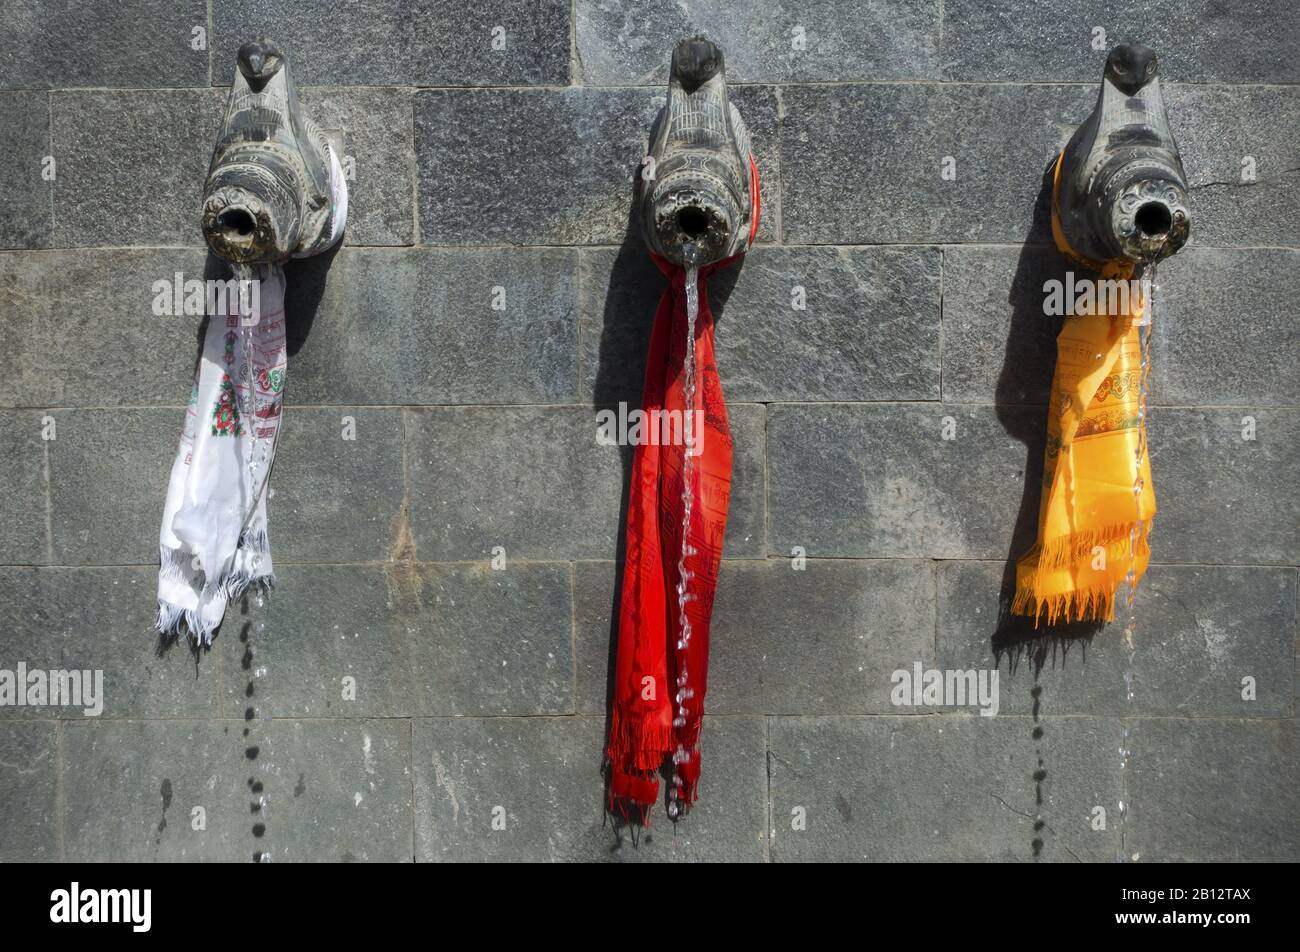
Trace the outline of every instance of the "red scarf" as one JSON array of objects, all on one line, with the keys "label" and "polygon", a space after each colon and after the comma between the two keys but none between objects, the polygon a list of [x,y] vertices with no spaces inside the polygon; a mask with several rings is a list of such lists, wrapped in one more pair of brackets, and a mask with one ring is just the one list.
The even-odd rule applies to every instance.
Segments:
[{"label": "red scarf", "polygon": [[[692,411],[703,418],[702,443],[693,459],[693,505],[687,541],[693,550],[685,559],[690,599],[685,606],[692,633],[685,651],[680,649],[678,589],[683,515],[682,476],[686,447],[680,442],[655,446],[648,438],[635,446],[630,486],[616,666],[607,753],[610,766],[608,805],[611,812],[645,823],[659,793],[656,771],[669,759],[675,764],[676,799],[681,813],[696,801],[700,771],[698,744],[707,676],[710,621],[722,553],[730,493],[733,449],[723,391],[715,357],[713,317],[708,302],[706,276],[737,261],[739,255],[699,268],[699,304],[696,328],[696,385]],[[642,406],[649,431],[660,410],[679,413],[685,430],[700,434],[699,424],[686,425],[684,401],[687,313],[684,269],[652,253],[653,260],[670,282],[658,305],[649,345]],[[750,157],[752,217],[749,241],[753,242],[759,219],[758,172]],[[686,718],[678,717],[679,672],[685,662]]]}]

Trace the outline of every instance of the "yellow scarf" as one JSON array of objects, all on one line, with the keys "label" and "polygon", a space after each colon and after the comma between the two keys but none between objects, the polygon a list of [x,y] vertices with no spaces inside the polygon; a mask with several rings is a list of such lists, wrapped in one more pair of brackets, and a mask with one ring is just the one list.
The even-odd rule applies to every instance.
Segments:
[{"label": "yellow scarf", "polygon": [[[1148,535],[1156,507],[1140,404],[1142,315],[1147,302],[1135,294],[1126,312],[1069,317],[1057,339],[1058,354],[1049,403],[1042,498],[1037,543],[1018,561],[1012,613],[1033,616],[1036,624],[1045,612],[1049,625],[1059,620],[1113,620],[1117,587],[1132,573],[1131,584],[1137,585],[1149,561]],[[1102,280],[1131,281],[1135,267],[1127,261],[1096,263],[1080,257],[1069,247],[1060,225],[1056,202],[1062,162],[1057,158],[1052,213],[1053,236],[1059,251],[1098,273]]]}]

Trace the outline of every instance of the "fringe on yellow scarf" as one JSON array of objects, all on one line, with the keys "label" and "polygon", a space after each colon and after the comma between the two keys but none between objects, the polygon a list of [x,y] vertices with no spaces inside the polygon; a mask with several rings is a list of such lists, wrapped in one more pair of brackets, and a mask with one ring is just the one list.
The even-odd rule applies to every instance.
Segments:
[{"label": "fringe on yellow scarf", "polygon": [[[1057,360],[1050,398],[1038,540],[1018,562],[1012,613],[1033,616],[1036,626],[1045,614],[1047,622],[1114,619],[1116,591],[1132,571],[1134,586],[1145,572],[1149,560],[1148,535],[1156,507],[1140,406],[1142,314],[1147,302],[1135,294],[1126,312],[1069,317],[1057,339]],[[1061,252],[1098,273],[1102,280],[1131,281],[1135,270],[1129,262],[1096,263],[1082,258],[1071,249],[1061,229],[1056,202],[1062,160],[1058,157],[1054,179],[1052,222],[1054,241]]]}]

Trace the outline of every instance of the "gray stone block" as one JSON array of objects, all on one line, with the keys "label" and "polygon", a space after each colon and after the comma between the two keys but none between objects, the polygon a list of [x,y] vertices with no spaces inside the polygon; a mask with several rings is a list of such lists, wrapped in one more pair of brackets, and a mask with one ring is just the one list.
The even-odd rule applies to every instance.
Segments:
[{"label": "gray stone block", "polygon": [[[1041,459],[1041,449],[1027,450],[1018,434],[1030,432],[1041,411],[935,404],[876,405],[775,405],[769,409],[769,509],[772,552],[784,554],[801,545],[810,557],[865,558],[1003,558],[1033,529],[1019,515],[1027,469]],[[943,439],[946,426],[956,438]]]},{"label": "gray stone block", "polygon": [[[401,410],[395,409],[289,407],[285,410],[283,430],[271,479],[268,511],[274,559],[290,562],[339,562],[370,561],[386,558],[394,546],[394,530],[403,502],[402,437]],[[293,389],[292,366],[286,387]]]},{"label": "gray stone block", "polygon": [[415,836],[417,862],[469,860],[558,861],[577,857],[585,840],[594,840],[604,831],[601,769],[603,729],[598,718],[439,718],[414,722],[412,751],[415,780]]},{"label": "gray stone block", "polygon": [[126,0],[112,4],[90,4],[69,0],[26,0],[5,5],[5,31],[0,36],[0,87],[127,87],[136,88],[201,86],[208,82],[207,45],[197,50],[192,47],[196,27],[207,31],[208,12],[205,0]]},{"label": "gray stone block", "polygon": [[63,564],[157,565],[158,539],[168,480],[185,411],[177,408],[106,410],[62,410],[53,412],[58,438],[49,442],[49,459],[54,561]]},{"label": "gray stone block", "polygon": [[200,350],[201,315],[155,314],[155,301],[174,311],[176,274],[181,273],[181,282],[205,278],[205,254],[198,250],[89,250],[49,251],[36,254],[0,255],[0,309],[5,315],[5,346],[0,349],[0,404],[35,407],[172,405],[183,408],[189,394],[194,366]]},{"label": "gray stone block", "polygon": [[[1046,718],[1038,723],[1027,717],[935,717],[804,718],[784,717],[770,719],[771,855],[777,861],[954,861],[977,862],[1027,860],[1037,855],[1053,861],[1112,861],[1120,849],[1118,805],[1121,795],[1119,758],[1120,726],[1115,720],[1087,718]],[[1106,830],[1091,829],[1092,810],[1101,806],[1107,813]],[[798,809],[806,815],[806,829],[794,829]]]},{"label": "gray stone block", "polygon": [[[943,7],[943,79],[964,81],[1045,82],[1100,82],[1107,50],[1125,39],[1137,39],[1158,52],[1162,77],[1181,82],[1212,83],[1283,83],[1300,81],[1300,73],[1293,52],[1300,39],[1300,20],[1265,0],[1252,0],[1226,5],[1207,0],[1184,2],[1146,2],[1128,7],[1101,0],[1049,0],[1040,4],[1014,0],[945,0]],[[1105,50],[1092,49],[1095,29],[1105,29]]]},{"label": "gray stone block", "polygon": [[1294,862],[1300,859],[1300,830],[1295,819],[1300,806],[1300,752],[1295,721],[1220,720],[1200,717],[1187,719],[1136,719],[1132,723],[1129,793],[1133,809],[1125,825],[1125,848],[1131,860],[1163,862]]},{"label": "gray stone block", "polygon": [[[0,168],[0,249],[44,248],[50,244],[53,227],[52,183],[44,180],[45,157],[51,155],[49,97],[45,92],[21,91],[17,92],[0,92],[0,136],[6,144],[7,159]],[[0,56],[0,62],[11,65],[15,59]],[[6,41],[0,38],[0,50]]]},{"label": "gray stone block", "polygon": [[1152,341],[1152,402],[1156,404],[1207,406],[1294,406],[1300,404],[1300,377],[1293,371],[1300,356],[1300,333],[1293,315],[1294,302],[1300,297],[1300,252],[1280,249],[1213,249],[1192,247],[1160,267]]},{"label": "gray stone block", "polygon": [[576,5],[576,46],[582,81],[589,85],[665,84],[673,45],[682,38],[702,34],[718,44],[724,52],[728,80],[734,82],[841,82],[939,78],[939,7],[922,0],[896,0],[866,5],[852,5],[826,0],[799,3],[785,0],[748,6],[743,12],[719,0],[691,4],[689,9],[676,5],[645,6],[628,0],[580,0]]},{"label": "gray stone block", "polygon": [[[314,87],[301,90],[302,109],[322,129],[343,132],[344,152],[339,158],[348,176],[349,208],[345,239],[347,245],[411,245],[414,240],[414,159],[410,93],[406,89],[338,87]],[[231,82],[231,76],[221,76],[222,83]]]},{"label": "gray stone block", "polygon": [[414,136],[418,175],[419,234],[424,243],[443,245],[528,244],[618,244],[627,239],[640,243],[639,233],[631,221],[635,180],[659,103],[650,90],[573,88],[557,90],[420,90],[414,95]]},{"label": "gray stone block", "polygon": [[[173,645],[166,651],[153,627],[157,611],[157,568],[9,568],[0,569],[0,612],[6,620],[0,667],[12,671],[22,662],[28,670],[82,672],[79,681],[98,694],[95,671],[102,677],[102,693],[93,706],[83,693],[80,706],[0,707],[0,718],[34,717],[68,719],[74,722],[116,718],[219,717],[219,658],[203,653],[196,655],[185,645]],[[89,718],[84,711],[98,707],[101,713]]]},{"label": "gray stone block", "polygon": [[[1122,589],[1116,621],[1103,626],[1081,625],[1066,632],[1042,629],[1036,635],[1029,620],[1000,620],[999,608],[1005,565],[991,562],[945,562],[939,567],[938,668],[998,670],[1000,711],[1004,714],[1030,714],[1036,699],[1043,714],[1111,714],[1288,717],[1292,712],[1296,595],[1296,579],[1292,569],[1277,569],[1156,565],[1150,568],[1139,587],[1134,606],[1136,648],[1131,660],[1122,638],[1129,614]],[[1255,679],[1257,700],[1242,700],[1243,677]]]},{"label": "gray stone block", "polygon": [[[628,244],[645,253],[633,214],[635,180],[654,118],[665,96],[649,89],[605,89],[572,87],[560,90],[420,91],[415,96],[415,146],[418,165],[420,236],[428,244]],[[759,238],[775,237],[780,199],[773,192],[780,181],[776,95],[770,88],[740,91],[735,99],[752,134],[763,188],[763,219]]]},{"label": "gray stone block", "polygon": [[966,403],[1047,406],[1056,355],[1056,339],[1063,319],[1044,315],[1045,281],[1065,281],[1066,272],[1073,270],[1080,279],[1086,275],[1050,246],[1026,245],[1019,247],[951,247],[943,250],[943,325],[942,374],[944,399]]},{"label": "gray stone block", "polygon": [[758,718],[706,718],[700,748],[705,765],[700,804],[674,833],[660,805],[637,849],[626,832],[619,833],[604,819],[603,728],[601,718],[439,718],[414,722],[417,858],[422,861],[643,861],[670,860],[755,861],[763,858],[765,805],[764,724]]},{"label": "gray stone block", "polygon": [[[939,255],[934,250],[785,248],[757,247],[746,256],[740,268],[717,273],[709,281],[709,301],[717,322],[715,341],[724,389],[736,401],[925,399],[938,397]],[[582,251],[582,386],[596,402],[639,399],[651,326],[664,279],[650,261],[632,251]],[[806,304],[806,309],[794,309],[795,300]]]},{"label": "gray stone block", "polygon": [[[254,798],[245,782],[255,771],[246,764],[238,721],[138,721],[73,724],[64,729],[65,848],[68,861],[248,861],[260,846],[251,834],[250,803]],[[193,829],[201,819],[204,829]]]},{"label": "gray stone block", "polygon": [[[615,657],[617,630],[616,623],[619,607],[615,600],[617,580],[622,571],[621,564],[608,561],[574,563],[573,592],[575,658],[575,706],[577,713],[585,715],[606,715],[610,701],[610,685]],[[724,576],[730,573],[732,563],[724,560],[720,573]],[[706,699],[710,712],[713,705]]]},{"label": "gray stone block", "polygon": [[[1190,247],[1160,267],[1152,341],[1151,404],[1213,406],[1294,405],[1300,398],[1296,376],[1290,372],[1300,345],[1289,304],[1298,296],[1296,252],[1279,249],[1234,249]],[[959,402],[1046,405],[1056,356],[1056,336],[1063,321],[1043,313],[1046,281],[1065,282],[1071,270],[1079,281],[1092,276],[1049,247],[982,247],[944,249],[943,397]]]},{"label": "gray stone block", "polygon": [[199,208],[202,191],[224,107],[224,92],[216,90],[145,90],[52,92],[53,140],[59,169],[54,191],[55,244],[60,247],[202,245]]},{"label": "gray stone block", "polygon": [[[1176,563],[1294,564],[1300,547],[1300,488],[1293,476],[1300,467],[1300,446],[1294,413],[1288,410],[1156,408],[1150,416],[1149,445],[1158,510],[1150,539],[1155,560]],[[1242,439],[1253,424],[1254,440]]]},{"label": "gray stone block", "polygon": [[[409,725],[400,721],[274,721],[250,739],[242,736],[242,721],[131,722],[70,727],[65,738],[67,858],[74,861],[109,858],[119,861],[246,861],[268,851],[273,861],[398,861],[411,856]],[[206,830],[193,830],[193,808],[206,810]],[[258,817],[253,807],[261,793],[269,797],[266,818]]]},{"label": "gray stone block", "polygon": [[573,636],[569,565],[511,562],[507,556],[506,567],[496,571],[487,564],[421,566],[421,611],[411,625],[411,674],[417,715],[525,716],[573,713]]},{"label": "gray stone block", "polygon": [[258,608],[255,594],[230,603],[216,649],[222,654],[225,716],[262,721],[267,718],[408,717],[412,709],[411,639],[414,620],[403,613],[397,589],[403,578],[399,569],[369,565],[276,565],[277,585]]},{"label": "gray stone block", "polygon": [[[1287,133],[1300,123],[1300,88],[1293,85],[1269,87],[1172,86],[1166,99],[1170,122],[1181,151],[1193,201],[1192,237],[1195,242],[1210,245],[1300,246],[1300,200],[1294,186],[1297,166],[1293,137]],[[1248,185],[1241,182],[1246,156],[1252,157],[1256,181]],[[1291,70],[1300,70],[1295,55],[1290,56]],[[1278,18],[1270,17],[1263,20],[1272,28]],[[1300,21],[1292,30],[1300,32]]]},{"label": "gray stone block", "polygon": [[56,725],[50,722],[34,723],[0,723],[0,861],[7,863],[50,862],[59,860],[59,812],[57,796],[58,752]]},{"label": "gray stone block", "polygon": [[[879,84],[858,86],[821,85],[788,88],[783,91],[784,118],[781,128],[783,238],[796,243],[1019,242],[1030,232],[1047,168],[1092,106],[1096,92],[1083,87],[1052,86]],[[946,158],[955,160],[955,180],[944,179]]]},{"label": "gray stone block", "polygon": [[411,498],[411,526],[419,558],[433,561],[489,560],[494,546],[504,547],[507,558],[525,559],[610,557],[619,531],[618,504],[623,488],[619,448],[597,446],[595,413],[587,408],[529,408],[510,409],[454,408],[407,410],[405,418]]},{"label": "gray stone block", "polygon": [[311,325],[291,359],[288,399],[291,403],[426,404],[571,402],[575,394],[577,319],[577,254],[568,250],[345,250],[335,257],[324,280],[324,293]]},{"label": "gray stone block", "polygon": [[265,836],[252,838],[276,862],[408,862],[413,856],[411,753],[411,723],[392,719],[273,722],[263,733],[256,763],[244,756],[245,776],[261,775],[271,798]]},{"label": "gray stone block", "polygon": [[[569,4],[563,0],[492,0],[486,3],[464,4],[443,0],[366,0],[342,5],[328,0],[301,2],[286,0],[213,0],[213,79],[227,83],[240,44],[268,34],[287,51],[300,82],[322,84],[435,86],[567,84],[570,77]],[[494,49],[494,29],[504,29],[504,47]]]},{"label": "gray stone block", "polygon": [[49,561],[49,541],[46,520],[47,495],[45,481],[47,445],[42,436],[44,414],[37,411],[0,410],[0,484],[7,488],[0,498],[0,561],[10,564],[43,564]]},{"label": "gray stone block", "polygon": [[[931,565],[917,562],[858,562],[810,561],[798,572],[786,558],[767,561],[724,561],[717,590],[710,642],[710,677],[704,710],[718,715],[806,713],[911,713],[890,704],[891,673],[921,660],[928,669],[934,663],[934,580]],[[614,603],[616,566],[612,563],[580,562],[575,567],[575,609],[580,713],[603,713],[607,706],[617,607]]]},{"label": "gray stone block", "polygon": [[[503,546],[509,559],[611,559],[623,526],[620,510],[626,481],[622,460],[631,458],[630,448],[597,445],[597,411],[578,407],[492,409],[464,407],[411,410],[406,414],[407,458],[411,489],[411,525],[419,559],[438,561],[488,561],[495,546]],[[728,557],[763,552],[764,443],[762,407],[729,406],[734,452],[732,490],[726,540]]]}]

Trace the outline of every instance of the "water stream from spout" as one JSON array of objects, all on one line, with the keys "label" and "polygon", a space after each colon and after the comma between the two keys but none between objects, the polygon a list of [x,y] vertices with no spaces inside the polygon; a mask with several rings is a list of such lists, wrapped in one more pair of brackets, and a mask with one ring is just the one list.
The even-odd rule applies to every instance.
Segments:
[{"label": "water stream from spout", "polygon": [[[1134,450],[1136,473],[1133,488],[1135,519],[1130,532],[1130,566],[1126,576],[1126,621],[1123,636],[1125,659],[1124,677],[1127,709],[1132,712],[1135,700],[1134,674],[1137,630],[1136,605],[1137,576],[1136,561],[1144,527],[1141,499],[1144,488],[1142,466],[1147,454],[1147,412],[1151,363],[1151,339],[1156,291],[1156,267],[1154,263],[1144,267],[1139,279],[1142,304],[1141,316],[1137,319],[1140,344],[1140,358],[1138,376],[1137,444]],[[1131,728],[1128,720],[1122,720],[1122,742],[1120,751],[1121,789],[1126,797],[1132,768]],[[1125,800],[1120,799],[1121,861],[1128,861],[1123,840],[1123,827],[1129,808]]]},{"label": "water stream from spout", "polygon": [[[690,685],[687,658],[692,631],[686,605],[694,597],[689,590],[689,583],[693,575],[687,567],[687,559],[696,553],[689,540],[694,502],[694,455],[702,449],[693,444],[694,402],[696,387],[696,355],[695,340],[699,306],[698,271],[700,253],[697,244],[688,243],[683,246],[687,326],[684,365],[682,435],[684,446],[681,495],[682,515],[677,591],[678,611],[678,639],[676,643],[676,682],[674,727],[679,729],[687,726],[689,710],[688,703],[695,695]],[[682,784],[679,765],[690,760],[692,752],[679,742],[673,756],[673,774],[668,807],[669,816],[674,820],[684,814],[687,805],[681,800]]]}]

